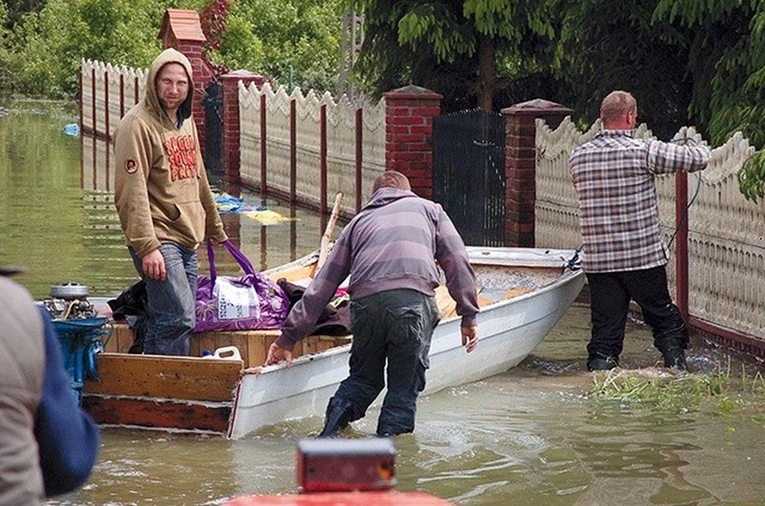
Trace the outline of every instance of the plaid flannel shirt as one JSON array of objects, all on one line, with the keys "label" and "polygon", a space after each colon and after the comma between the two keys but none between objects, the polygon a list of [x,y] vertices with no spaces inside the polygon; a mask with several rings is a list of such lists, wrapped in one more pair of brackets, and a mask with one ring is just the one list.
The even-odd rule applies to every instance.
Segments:
[{"label": "plaid flannel shirt", "polygon": [[650,139],[635,139],[633,130],[602,130],[590,141],[574,149],[570,155],[569,168],[578,197],[580,230],[583,240],[583,270],[591,273],[626,271],[652,268],[667,264],[668,254],[660,233],[655,187],[655,175],[697,171],[706,168],[710,158],[710,150],[702,145],[683,146]]}]

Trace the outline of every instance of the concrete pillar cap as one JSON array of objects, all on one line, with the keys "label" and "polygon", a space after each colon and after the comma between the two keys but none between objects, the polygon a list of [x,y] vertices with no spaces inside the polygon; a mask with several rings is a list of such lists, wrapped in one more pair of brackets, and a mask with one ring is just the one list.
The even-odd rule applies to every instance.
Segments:
[{"label": "concrete pillar cap", "polygon": [[408,98],[426,98],[441,99],[443,96],[429,89],[414,85],[409,85],[390,91],[384,93],[383,97]]},{"label": "concrete pillar cap", "polygon": [[562,105],[548,100],[538,98],[513,105],[507,108],[502,109],[503,113],[551,112],[560,113],[568,113],[573,112],[573,110]]}]

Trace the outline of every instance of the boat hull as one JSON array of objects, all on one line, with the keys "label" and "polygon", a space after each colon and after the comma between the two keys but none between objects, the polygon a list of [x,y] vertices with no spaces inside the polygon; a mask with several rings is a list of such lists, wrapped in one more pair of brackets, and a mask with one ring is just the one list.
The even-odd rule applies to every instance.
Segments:
[{"label": "boat hull", "polygon": [[[461,345],[459,317],[455,317],[442,321],[435,330],[429,355],[430,365],[427,375],[427,385],[422,395],[432,394],[445,388],[473,382],[504,372],[518,364],[535,349],[558,321],[580,292],[584,283],[584,275],[578,271],[567,271],[547,287],[484,308],[478,315],[479,346],[468,355]],[[347,377],[350,344],[321,354],[296,360],[292,367],[281,365],[246,370],[237,389],[229,434],[229,438],[240,438],[261,427],[292,419],[322,415],[329,399],[341,381]],[[547,252],[532,250],[534,254],[515,258],[499,258],[483,259],[490,265],[516,264],[526,262],[529,268],[544,267],[544,262],[550,262],[562,270],[561,257],[570,258],[574,252]],[[471,261],[481,252],[505,252],[505,249],[472,248]]]}]

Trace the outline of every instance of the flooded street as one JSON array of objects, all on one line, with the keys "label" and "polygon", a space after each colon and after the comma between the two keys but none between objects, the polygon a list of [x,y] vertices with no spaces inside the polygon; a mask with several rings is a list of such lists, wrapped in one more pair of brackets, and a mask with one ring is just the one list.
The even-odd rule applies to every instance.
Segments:
[{"label": "flooded street", "polygon": [[[591,395],[594,380],[585,368],[589,313],[585,298],[573,305],[539,348],[517,368],[483,381],[442,391],[419,401],[416,433],[395,438],[397,490],[427,492],[458,505],[765,504],[765,385],[762,366],[695,343],[687,358],[693,375],[703,378],[722,372],[730,376],[730,385],[715,395],[673,396],[670,407],[637,401],[604,399]],[[137,279],[124,246],[109,190],[92,184],[80,164],[80,139],[64,134],[63,125],[77,121],[77,111],[54,104],[1,104],[12,111],[0,119],[0,263],[26,266],[29,271],[14,278],[39,298],[48,297],[51,284],[68,281],[88,284],[92,295],[107,296],[118,293]],[[92,477],[81,491],[49,501],[58,505],[218,505],[233,497],[252,494],[284,494],[296,491],[295,450],[298,439],[317,435],[323,422],[318,417],[276,424],[236,442],[221,438],[114,429],[103,429],[101,455]],[[307,253],[318,246],[321,233],[320,217],[310,211],[296,210],[295,219],[267,226],[243,215],[225,215],[226,227],[256,267],[264,270]],[[647,328],[630,322],[621,365],[629,369],[652,367],[660,359]],[[363,437],[374,434],[377,412],[373,408],[365,419],[353,424],[352,436]],[[270,200],[267,207],[287,217],[294,211],[282,203]],[[220,272],[237,272],[231,260],[219,259]],[[245,193],[247,203],[259,204],[259,196]]]}]

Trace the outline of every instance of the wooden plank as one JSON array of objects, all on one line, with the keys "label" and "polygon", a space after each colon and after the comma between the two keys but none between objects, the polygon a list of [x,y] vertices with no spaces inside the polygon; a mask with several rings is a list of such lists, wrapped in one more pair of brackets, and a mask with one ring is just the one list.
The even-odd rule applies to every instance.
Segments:
[{"label": "wooden plank", "polygon": [[317,273],[321,269],[329,255],[331,246],[331,236],[339,215],[341,202],[342,203],[343,193],[339,191],[336,195],[332,211],[324,232],[321,238],[319,257],[316,263],[316,269]]},{"label": "wooden plank", "polygon": [[439,285],[435,291],[436,302],[441,314],[442,318],[447,318],[456,314],[456,302],[451,297],[446,286],[444,285]]},{"label": "wooden plank", "polygon": [[[491,304],[495,302],[495,301],[486,297],[479,295],[477,299],[479,307],[483,307]],[[456,314],[456,309],[455,312]]]},{"label": "wooden plank", "polygon": [[[218,348],[235,345],[239,350],[246,367],[255,367],[264,365],[269,347],[281,335],[279,330],[260,330],[246,331],[222,331],[193,334],[189,352],[193,356],[200,355],[205,350],[213,351]],[[293,350],[293,357],[296,358],[302,355],[326,350],[332,347],[344,344],[348,342],[347,338],[336,338],[332,336],[308,336],[296,344]]]},{"label": "wooden plank", "polygon": [[322,352],[330,349],[334,347],[341,346],[351,342],[352,338],[349,336],[340,337],[330,336],[309,336],[302,341],[303,345],[303,354],[313,354]]},{"label": "wooden plank", "polygon": [[[236,346],[239,350],[245,367],[253,367],[263,365],[267,355],[268,348],[280,335],[280,330],[243,330],[239,331],[218,331],[193,334],[190,343],[190,356],[201,356],[204,350],[213,351],[218,348],[229,346]],[[294,356],[302,355],[302,345],[300,341],[294,348]]]},{"label": "wooden plank", "polygon": [[[446,286],[444,285],[439,285],[435,291],[436,301],[440,311],[442,319],[445,319],[457,316],[456,307],[456,302],[451,297]],[[479,293],[477,300],[479,307],[483,307],[490,304],[494,303],[495,301],[480,295],[483,287],[479,287]],[[526,291],[517,293],[516,295],[527,292]]]},{"label": "wooden plank", "polygon": [[108,397],[86,394],[83,398],[83,406],[90,414],[97,423],[113,425],[182,430],[197,432],[206,431],[224,434],[227,432],[232,405],[208,405],[190,402],[158,401],[157,400]]},{"label": "wooden plank", "polygon": [[313,278],[316,271],[316,263],[300,267],[294,269],[282,271],[277,271],[268,275],[275,282],[284,277],[287,281],[296,282]]},{"label": "wooden plank", "polygon": [[243,361],[193,358],[168,356],[101,353],[98,357],[99,381],[87,381],[84,386],[85,393],[146,397],[210,401],[231,401],[234,388],[240,378],[243,367]]},{"label": "wooden plank", "polygon": [[[268,350],[270,346],[279,336],[281,332],[275,332],[270,335],[264,335],[259,339],[250,339],[248,342],[248,355],[249,359],[248,364],[249,367],[255,367],[263,365],[266,360]],[[295,354],[302,354],[302,343],[297,343],[293,351]]]},{"label": "wooden plank", "polygon": [[[244,364],[243,368],[260,366],[264,364],[269,346],[280,336],[280,330],[243,330],[239,331],[216,331],[195,333],[190,337],[189,353],[190,357],[201,357],[205,349],[213,352],[220,347],[235,346],[239,349]],[[345,343],[345,338],[338,338],[323,336],[310,336],[297,343],[292,356],[297,357],[307,353],[314,353]],[[133,341],[133,332],[126,324],[115,324],[114,329],[105,349],[106,353],[127,353]],[[316,339],[324,339],[321,344]]]},{"label": "wooden plank", "polygon": [[526,287],[519,287],[517,288],[512,288],[508,289],[505,293],[505,298],[508,299],[520,296],[525,294],[534,291],[534,288]]},{"label": "wooden plank", "polygon": [[265,361],[265,351],[279,335],[279,330],[243,330],[241,331],[219,331],[198,333],[192,334],[190,341],[190,356],[201,356],[205,349],[213,352],[218,348],[229,346],[237,346],[245,366],[260,365]]},{"label": "wooden plank", "polygon": [[107,323],[107,332],[110,326],[111,334],[106,338],[105,349],[106,352],[115,353],[127,353],[132,345],[134,340],[133,331],[126,323]]}]

